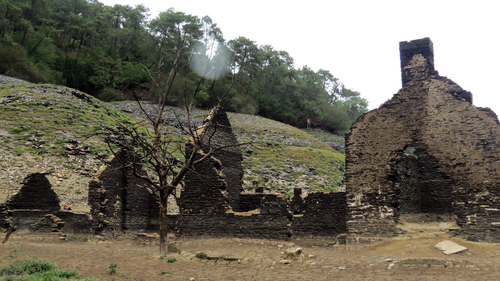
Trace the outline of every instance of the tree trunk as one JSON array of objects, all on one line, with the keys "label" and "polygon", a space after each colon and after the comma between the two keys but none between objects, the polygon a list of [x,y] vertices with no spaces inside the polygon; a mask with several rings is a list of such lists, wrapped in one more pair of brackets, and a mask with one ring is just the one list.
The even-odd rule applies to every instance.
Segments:
[{"label": "tree trunk", "polygon": [[46,32],[45,36],[41,38],[28,54],[28,57],[31,56],[44,40],[47,36],[48,38],[49,32]]},{"label": "tree trunk", "polygon": [[160,255],[166,255],[167,253],[167,243],[168,225],[167,216],[168,212],[167,203],[168,196],[164,196],[160,192],[160,211],[159,222],[160,226],[159,235],[160,235],[159,240],[160,238],[159,245]]}]

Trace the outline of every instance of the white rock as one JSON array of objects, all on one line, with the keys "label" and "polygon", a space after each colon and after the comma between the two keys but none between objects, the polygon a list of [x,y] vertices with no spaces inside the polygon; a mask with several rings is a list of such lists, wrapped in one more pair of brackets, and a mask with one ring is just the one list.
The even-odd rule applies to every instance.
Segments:
[{"label": "white rock", "polygon": [[436,244],[435,247],[436,248],[441,251],[445,254],[448,255],[463,252],[467,250],[467,248],[458,244],[455,243],[449,240],[445,240]]}]

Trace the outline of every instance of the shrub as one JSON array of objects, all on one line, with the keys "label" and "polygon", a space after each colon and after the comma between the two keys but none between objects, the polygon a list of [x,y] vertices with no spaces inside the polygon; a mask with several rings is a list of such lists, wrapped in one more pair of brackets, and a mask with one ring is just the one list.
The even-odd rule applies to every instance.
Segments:
[{"label": "shrub", "polygon": [[53,271],[57,269],[55,265],[45,261],[39,260],[26,259],[24,260],[18,260],[6,266],[0,270],[0,275],[23,275],[25,274],[30,275],[36,273],[42,273],[48,271]]},{"label": "shrub", "polygon": [[112,88],[107,88],[109,87],[105,88],[98,94],[98,98],[103,101],[107,102],[114,101],[118,101],[123,100],[123,98],[122,94],[119,90]]},{"label": "shrub", "polygon": [[[42,260],[25,259],[23,260],[18,260],[4,267],[0,271],[0,276],[6,276],[1,280],[52,280],[56,281],[61,279],[78,278],[80,277],[76,271],[68,270],[58,270],[56,265]],[[90,279],[84,279],[87,280],[92,280]],[[23,277],[16,277],[21,276]]]},{"label": "shrub", "polygon": [[116,272],[117,264],[110,264],[109,268],[107,269],[109,270],[106,270],[107,273],[111,275],[116,274]]},{"label": "shrub", "polygon": [[15,134],[21,133],[29,130],[30,128],[26,126],[21,126],[19,127],[12,127],[9,131],[10,133]]},{"label": "shrub", "polygon": [[197,252],[199,253],[196,253],[195,257],[199,259],[205,260],[208,259],[208,255],[206,253],[202,252]]}]

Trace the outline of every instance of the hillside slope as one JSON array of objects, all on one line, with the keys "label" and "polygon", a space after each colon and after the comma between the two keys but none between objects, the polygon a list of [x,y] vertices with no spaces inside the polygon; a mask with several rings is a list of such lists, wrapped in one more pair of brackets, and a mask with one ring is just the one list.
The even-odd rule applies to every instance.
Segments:
[{"label": "hillside slope", "polygon": [[[70,204],[75,211],[87,211],[87,186],[93,175],[110,155],[106,144],[102,141],[108,127],[113,127],[116,123],[108,114],[124,120],[140,118],[129,110],[119,110],[108,106],[96,99],[78,91],[60,86],[33,84],[22,82],[0,82],[0,164],[0,202],[3,202],[19,188],[25,176],[35,172],[46,173],[55,191],[59,194],[62,204]],[[281,192],[291,196],[294,187],[302,187],[312,191],[333,191],[342,186],[344,162],[344,155],[306,132],[284,124],[256,116],[228,113],[229,117],[239,141],[250,144],[241,146],[244,157],[244,187],[247,192],[252,192],[257,187],[264,187],[266,192]],[[340,137],[329,135],[333,142],[344,142]],[[198,110],[196,114],[201,118],[208,112]],[[133,107],[133,103],[122,103],[121,109],[126,104]]]}]

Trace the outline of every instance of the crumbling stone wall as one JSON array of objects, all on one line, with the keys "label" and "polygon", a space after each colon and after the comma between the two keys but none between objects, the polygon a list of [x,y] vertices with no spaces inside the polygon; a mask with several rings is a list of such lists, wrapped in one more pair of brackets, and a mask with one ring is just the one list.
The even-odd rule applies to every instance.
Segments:
[{"label": "crumbling stone wall", "polygon": [[18,192],[9,198],[6,203],[7,208],[11,210],[40,210],[52,212],[60,211],[60,201],[57,195],[52,188],[52,187],[45,174],[39,173],[35,173],[33,174],[29,174],[24,180],[21,187]]},{"label": "crumbling stone wall", "polygon": [[120,230],[142,230],[149,229],[158,224],[159,207],[156,198],[146,190],[147,183],[143,180],[133,175],[131,168],[127,167],[126,163],[127,155],[127,151],[122,151],[115,157],[111,157],[107,165],[103,166],[98,172],[94,180],[89,183],[89,197],[88,201],[91,208],[92,228],[99,232],[105,230],[113,231]]},{"label": "crumbling stone wall", "polygon": [[0,214],[2,217],[2,228],[8,228],[13,225],[16,227],[18,233],[28,232],[35,233],[52,233],[56,234],[67,233],[88,233],[90,229],[89,218],[87,214],[77,214],[67,211],[61,210],[60,201],[45,174],[39,173],[34,173],[27,176],[24,180],[18,192],[11,196],[4,204],[0,206]]},{"label": "crumbling stone wall", "polygon": [[335,237],[342,233],[346,233],[346,196],[345,192],[320,193],[322,192],[308,194],[303,200],[300,196],[300,192],[295,191],[292,202],[300,202],[300,198],[304,201],[297,205],[294,211],[293,220],[291,228],[293,237],[315,238],[322,237]]},{"label": "crumbling stone wall", "polygon": [[[222,108],[217,106],[213,108],[205,120],[203,126],[199,128],[198,133],[202,138],[202,150],[197,157],[201,158],[203,153],[207,153],[211,150],[215,150],[211,158],[194,166],[194,169],[188,172],[185,177],[185,186],[181,193],[181,198],[179,202],[181,213],[188,214],[192,214],[196,213],[203,214],[218,212],[223,213],[229,208],[235,210],[239,210],[240,195],[242,191],[242,183],[243,171],[241,163],[243,159],[236,137],[232,131],[232,128],[226,113]],[[192,146],[189,142],[186,146],[186,155],[192,154]]]},{"label": "crumbling stone wall", "polygon": [[[261,188],[254,194],[241,194],[242,155],[226,114],[221,108],[215,108],[208,116],[198,133],[207,136],[201,151],[197,151],[197,160],[211,149],[223,148],[204,161],[197,164],[186,174],[184,184],[177,201],[180,211],[179,215],[169,217],[169,231],[185,236],[236,237],[279,239],[290,239],[294,231],[298,237],[308,237],[315,234],[324,237],[334,237],[345,232],[345,193],[317,194],[311,193],[301,201],[295,217],[291,214],[294,200],[290,201],[287,197],[281,194],[264,194]],[[119,159],[126,159],[126,153],[122,152],[118,157],[110,159],[108,165],[100,169],[94,181],[90,182],[89,195],[89,203],[91,207],[92,227],[96,231],[108,230],[113,231],[147,229],[158,229],[158,203],[145,193],[145,189],[139,187],[145,183],[132,175]],[[192,153],[193,148],[190,141],[186,146],[186,154]]]},{"label": "crumbling stone wall", "polygon": [[[202,130],[209,130],[211,148],[226,147],[207,161],[198,164],[185,176],[185,185],[178,201],[181,212],[178,229],[180,235],[193,236],[222,236],[285,239],[292,237],[292,229],[296,229],[299,236],[305,237],[310,234],[335,237],[339,234],[345,232],[345,195],[329,194],[310,194],[302,205],[302,214],[295,225],[295,219],[291,213],[291,201],[286,197],[280,194],[266,194],[259,192],[252,194],[241,194],[241,184],[242,170],[241,165],[242,155],[226,114],[219,108],[215,108],[210,114],[206,120]],[[205,153],[210,148],[207,141],[204,148]],[[186,149],[189,154],[193,148],[188,144]]]},{"label": "crumbling stone wall", "polygon": [[472,103],[472,95],[449,79],[438,75],[434,68],[432,43],[428,37],[420,40],[400,43],[403,88],[391,99],[378,108],[363,115],[352,125],[351,130],[346,136],[346,182],[348,213],[347,227],[350,241],[361,241],[396,235],[400,232],[396,225],[403,215],[422,213],[455,215],[461,228],[461,234],[469,238],[496,241],[500,240],[498,209],[500,170],[500,132],[497,119],[491,111],[475,107]]}]

